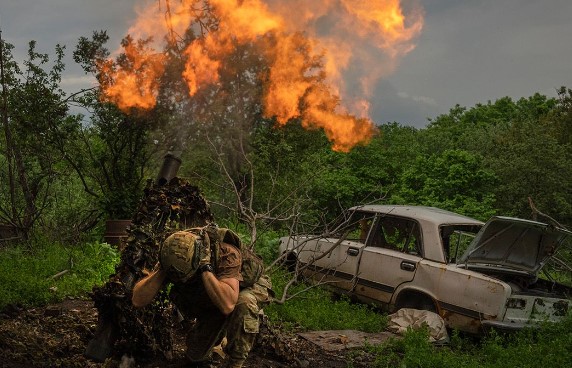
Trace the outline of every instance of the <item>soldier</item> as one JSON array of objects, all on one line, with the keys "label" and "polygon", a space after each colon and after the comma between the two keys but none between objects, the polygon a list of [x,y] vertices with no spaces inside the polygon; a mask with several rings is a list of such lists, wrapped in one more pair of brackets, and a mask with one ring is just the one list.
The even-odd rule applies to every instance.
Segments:
[{"label": "soldier", "polygon": [[210,225],[204,228],[176,232],[165,239],[160,249],[159,262],[151,273],[136,283],[133,289],[132,300],[133,305],[138,308],[148,305],[162,288],[169,283],[173,284],[169,295],[170,299],[185,318],[195,322],[187,333],[186,342],[187,349],[186,354],[194,367],[210,367],[213,362],[213,349],[226,338],[227,343],[224,349],[227,357],[224,367],[241,368],[255,341],[259,326],[259,313],[262,307],[269,302],[272,295],[270,279],[263,273],[262,262],[242,245],[237,235],[231,231]]}]

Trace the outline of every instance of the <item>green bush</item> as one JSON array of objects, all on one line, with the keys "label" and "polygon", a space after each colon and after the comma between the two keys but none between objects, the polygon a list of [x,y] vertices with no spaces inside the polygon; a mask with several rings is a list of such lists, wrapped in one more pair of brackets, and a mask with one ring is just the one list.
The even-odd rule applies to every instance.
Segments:
[{"label": "green bush", "polygon": [[281,235],[276,232],[272,231],[267,231],[260,234],[254,247],[256,254],[263,258],[266,265],[271,264],[278,256],[279,243],[279,239]]},{"label": "green bush", "polygon": [[[22,247],[9,248],[0,252],[0,304],[0,309],[10,304],[18,304],[26,306],[36,306],[59,301],[67,297],[83,296],[95,285],[104,283],[114,271],[114,267],[119,261],[119,252],[105,243],[90,243],[79,246],[70,247],[57,244],[53,244],[37,247],[32,250]],[[56,278],[51,277],[67,269],[64,274]]]}]

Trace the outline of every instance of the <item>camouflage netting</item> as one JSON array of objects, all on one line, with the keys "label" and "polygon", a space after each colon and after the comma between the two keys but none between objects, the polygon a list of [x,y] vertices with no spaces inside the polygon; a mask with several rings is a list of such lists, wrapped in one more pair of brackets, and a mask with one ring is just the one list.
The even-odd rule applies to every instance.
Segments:
[{"label": "camouflage netting", "polygon": [[150,180],[144,191],[143,198],[128,230],[128,238],[121,243],[121,261],[116,268],[116,272],[104,286],[95,289],[91,295],[99,314],[99,325],[96,334],[100,339],[89,343],[97,345],[104,341],[108,341],[112,349],[114,340],[121,345],[124,350],[135,356],[142,357],[155,355],[160,352],[167,358],[171,358],[172,342],[172,327],[174,320],[174,313],[164,290],[160,293],[151,306],[138,310],[131,306],[131,291],[136,281],[144,276],[143,270],[151,270],[157,262],[159,246],[166,237],[175,230],[204,225],[213,221],[213,217],[205,200],[198,188],[179,178],[174,178],[164,185],[158,185]]}]

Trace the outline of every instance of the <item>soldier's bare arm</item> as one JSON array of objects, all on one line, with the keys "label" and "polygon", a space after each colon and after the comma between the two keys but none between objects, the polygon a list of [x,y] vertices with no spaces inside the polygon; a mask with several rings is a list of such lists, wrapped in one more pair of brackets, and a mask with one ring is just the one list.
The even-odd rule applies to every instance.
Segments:
[{"label": "soldier's bare arm", "polygon": [[164,271],[160,269],[153,271],[147,276],[137,282],[133,289],[132,296],[132,303],[134,307],[139,308],[143,307],[151,303],[154,298],[162,287],[167,275],[168,274]]},{"label": "soldier's bare arm", "polygon": [[239,290],[239,281],[234,278],[226,278],[219,280],[216,277],[213,273],[206,271],[201,274],[202,279],[206,290],[213,303],[223,314],[228,315],[233,311],[238,300]]}]

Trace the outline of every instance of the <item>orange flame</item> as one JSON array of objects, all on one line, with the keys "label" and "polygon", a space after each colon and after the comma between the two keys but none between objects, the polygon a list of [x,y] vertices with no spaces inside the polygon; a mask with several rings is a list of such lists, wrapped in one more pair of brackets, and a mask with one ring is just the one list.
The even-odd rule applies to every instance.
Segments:
[{"label": "orange flame", "polygon": [[108,76],[107,82],[104,86],[104,100],[114,102],[120,109],[125,110],[134,107],[145,109],[152,108],[156,102],[156,93],[158,84],[158,80],[162,74],[164,69],[164,55],[155,53],[147,53],[139,48],[131,42],[124,45],[125,55],[129,66],[114,70],[112,64],[108,62],[100,65],[100,72],[104,75]]},{"label": "orange flame", "polygon": [[297,35],[283,37],[275,46],[273,50],[268,51],[274,55],[274,64],[270,67],[269,79],[267,83],[266,93],[264,98],[265,112],[267,116],[275,116],[279,124],[285,124],[291,119],[301,115],[300,106],[300,102],[307,90],[311,85],[311,81],[305,74],[308,67],[308,62],[302,53],[291,52],[299,46],[304,48],[305,39]]},{"label": "orange flame", "polygon": [[357,118],[353,115],[336,113],[337,99],[330,94],[328,90],[324,89],[312,89],[305,99],[309,107],[305,112],[303,116],[304,125],[314,127],[323,128],[327,137],[333,142],[332,149],[336,151],[347,152],[353,147],[358,144],[364,144],[368,143],[374,133],[374,127],[370,120]]},{"label": "orange flame", "polygon": [[219,79],[218,70],[221,65],[215,58],[222,58],[232,52],[237,44],[245,44],[271,31],[281,28],[280,19],[268,12],[264,3],[258,0],[246,0],[242,1],[232,0],[212,0],[210,1],[221,23],[216,32],[208,33],[204,43],[197,41],[193,42],[184,52],[188,57],[183,75],[189,86],[190,96],[194,95],[201,86],[216,83]]},{"label": "orange flame", "polygon": [[187,82],[189,90],[189,94],[192,96],[198,91],[201,85],[206,85],[215,83],[219,80],[218,70],[221,63],[218,61],[210,58],[205,52],[203,45],[199,42],[195,41],[189,45],[189,47],[183,52],[187,57],[187,61],[185,65],[185,69],[182,75]]},{"label": "orange flame", "polygon": [[[266,40],[264,54],[270,62],[267,78],[264,82],[264,113],[266,117],[274,117],[281,126],[294,118],[300,118],[305,128],[322,128],[333,143],[333,150],[348,151],[355,145],[367,143],[375,132],[375,126],[367,116],[369,103],[376,81],[394,70],[400,57],[411,51],[415,46],[413,42],[423,27],[423,15],[420,6],[412,6],[406,15],[399,0],[211,0],[207,1],[218,20],[218,27],[204,37],[195,39],[182,53],[185,59],[185,70],[181,76],[188,83],[190,97],[194,95],[203,87],[218,83],[220,70],[225,67],[224,60],[237,46],[258,41],[271,34],[272,42]],[[112,82],[104,91],[106,98],[124,109],[131,107],[150,108],[154,106],[158,86],[157,79],[164,69],[159,65],[167,60],[154,52],[144,53],[126,48],[125,52],[133,61],[133,67],[128,70],[101,67],[102,73],[111,75]],[[157,1],[140,11],[138,20],[130,30],[130,34],[140,37],[164,34],[167,42],[174,42],[176,35],[181,35],[195,23],[200,10],[196,7],[207,2],[199,0]],[[322,55],[321,64],[316,64],[316,57]]]}]

